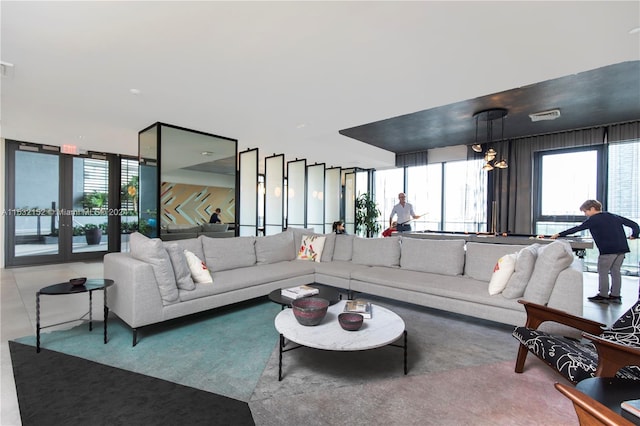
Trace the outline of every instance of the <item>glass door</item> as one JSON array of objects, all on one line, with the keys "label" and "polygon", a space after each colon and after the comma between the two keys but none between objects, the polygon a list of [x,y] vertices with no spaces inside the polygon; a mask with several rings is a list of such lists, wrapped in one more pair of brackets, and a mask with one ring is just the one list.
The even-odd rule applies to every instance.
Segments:
[{"label": "glass door", "polygon": [[49,153],[30,145],[7,144],[9,151],[7,169],[8,174],[7,191],[7,213],[5,217],[7,266],[41,263],[46,259],[51,262],[62,261],[59,232],[60,159],[58,153]]},{"label": "glass door", "polygon": [[7,141],[7,212],[5,219],[6,238],[5,242],[6,266],[14,266],[53,263],[101,258],[107,250],[108,240],[107,236],[109,212],[108,204],[109,172],[109,162],[105,159],[86,158],[60,154],[58,148],[54,147]]},{"label": "glass door", "polygon": [[72,232],[71,254],[106,251],[108,247],[109,189],[109,162],[105,159],[70,157],[65,160],[71,160],[71,185],[65,185],[65,188],[71,188],[71,193],[65,193],[65,205],[70,206],[73,214],[69,215],[70,224],[66,224]]}]

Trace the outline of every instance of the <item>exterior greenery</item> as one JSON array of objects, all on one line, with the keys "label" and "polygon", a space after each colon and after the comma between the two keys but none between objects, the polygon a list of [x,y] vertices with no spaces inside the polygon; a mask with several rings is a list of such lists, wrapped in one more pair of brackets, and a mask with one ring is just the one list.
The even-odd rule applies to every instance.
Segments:
[{"label": "exterior greenery", "polygon": [[373,198],[369,193],[363,193],[356,198],[356,208],[355,223],[356,233],[369,237],[375,236],[380,232],[381,227],[377,220],[381,213],[377,206],[377,204]]}]

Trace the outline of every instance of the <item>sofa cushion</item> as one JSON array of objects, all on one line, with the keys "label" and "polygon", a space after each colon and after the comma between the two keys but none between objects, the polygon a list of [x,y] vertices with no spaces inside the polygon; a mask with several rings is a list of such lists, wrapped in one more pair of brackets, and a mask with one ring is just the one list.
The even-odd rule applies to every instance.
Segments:
[{"label": "sofa cushion", "polygon": [[217,223],[205,223],[201,225],[201,229],[204,232],[225,232],[228,230],[229,224]]},{"label": "sofa cushion", "polygon": [[317,262],[321,262],[322,253],[325,241],[325,236],[309,235],[304,235],[302,239],[297,255],[297,259],[303,260],[307,260]]},{"label": "sofa cushion", "polygon": [[325,234],[326,238],[322,256],[321,261],[324,262],[331,262],[333,259],[333,255],[335,248],[335,242],[337,234],[333,233],[328,233],[330,234]]},{"label": "sofa cushion", "polygon": [[353,240],[353,249],[352,262],[358,264],[373,266],[400,267],[400,237],[376,238],[365,238],[355,237]]},{"label": "sofa cushion", "polygon": [[335,236],[335,243],[333,256],[333,260],[344,261],[348,261],[352,260],[353,244],[354,236],[352,235],[341,234]]},{"label": "sofa cushion", "polygon": [[294,246],[293,233],[289,232],[282,232],[277,234],[261,237],[257,237],[255,241],[255,248],[257,263],[260,264],[265,264],[274,263],[282,261],[289,261],[295,259],[296,247]]},{"label": "sofa cushion", "polygon": [[573,253],[569,242],[559,240],[545,246],[541,246],[538,250],[537,259],[531,276],[527,284],[523,295],[525,299],[531,302],[546,305],[553,289],[557,278],[561,271],[565,269],[571,265],[573,261]]},{"label": "sofa cushion", "polygon": [[166,229],[167,233],[196,233],[200,231],[201,227],[200,225],[184,224],[167,224]]},{"label": "sofa cushion", "polygon": [[288,227],[285,232],[289,232],[293,233],[293,238],[295,249],[296,254],[299,246],[304,235],[313,235],[315,232],[313,228],[304,228]]},{"label": "sofa cushion", "polygon": [[507,284],[509,279],[515,270],[517,254],[513,253],[501,257],[497,262],[494,268],[494,271],[490,280],[488,290],[490,295],[494,295],[499,294],[503,291]]},{"label": "sofa cushion", "polygon": [[[466,245],[466,249],[465,270],[464,275],[470,278],[482,281],[489,282],[493,273],[494,267],[498,259],[507,254],[515,253],[525,247],[521,245],[493,244],[487,241],[487,243],[469,242]],[[497,237],[487,237],[488,240]]]},{"label": "sofa cushion", "polygon": [[243,267],[252,266],[256,264],[255,242],[255,237],[251,236],[247,236],[231,238],[213,238],[205,236],[200,236],[202,243],[206,265],[211,272],[233,269]]},{"label": "sofa cushion", "polygon": [[171,242],[165,242],[165,248],[167,244],[174,244],[178,245],[181,249],[190,251],[200,258],[200,259],[204,259],[204,252],[202,246],[202,242],[200,238],[192,238],[171,240]]},{"label": "sofa cushion", "polygon": [[158,238],[151,239],[138,232],[135,232],[130,235],[130,252],[133,257],[144,262],[151,264],[162,299],[163,305],[168,305],[179,301],[179,295],[174,273],[169,255],[163,245],[163,242]]},{"label": "sofa cushion", "polygon": [[456,276],[463,273],[465,257],[465,240],[434,240],[414,238],[401,238],[401,247],[400,266],[402,269]]},{"label": "sofa cushion", "polygon": [[175,276],[178,289],[188,290],[189,291],[195,289],[195,284],[185,256],[184,251],[178,244],[172,243],[165,243],[164,246],[169,255]]},{"label": "sofa cushion", "polygon": [[193,253],[187,250],[184,250],[184,254],[187,260],[187,263],[193,279],[197,283],[212,283],[213,281],[212,277],[205,263]]},{"label": "sofa cushion", "polygon": [[521,297],[524,295],[525,290],[535,266],[539,244],[534,244],[524,248],[517,253],[516,264],[515,269],[502,293],[503,296],[508,299],[513,299]]}]

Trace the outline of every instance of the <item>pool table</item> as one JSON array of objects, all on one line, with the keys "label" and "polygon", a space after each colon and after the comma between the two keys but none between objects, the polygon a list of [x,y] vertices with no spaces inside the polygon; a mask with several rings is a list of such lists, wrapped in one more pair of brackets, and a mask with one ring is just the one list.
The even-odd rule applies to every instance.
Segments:
[{"label": "pool table", "polygon": [[[485,233],[457,232],[453,231],[413,231],[400,233],[394,232],[393,235],[400,235],[418,238],[435,239],[463,239],[467,241],[483,243],[503,244],[524,245],[530,245],[535,243],[544,244],[548,244],[555,241],[548,236],[539,235],[515,234],[506,233],[497,235]],[[594,246],[592,240],[573,237],[564,237],[558,239],[568,242],[575,253],[580,259],[584,258],[586,249],[590,249]]]}]

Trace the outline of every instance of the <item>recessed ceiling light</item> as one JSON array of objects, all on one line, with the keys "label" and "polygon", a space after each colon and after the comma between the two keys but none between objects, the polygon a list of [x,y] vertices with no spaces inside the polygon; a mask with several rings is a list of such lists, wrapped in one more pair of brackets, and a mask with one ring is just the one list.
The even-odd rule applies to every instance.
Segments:
[{"label": "recessed ceiling light", "polygon": [[301,123],[297,125],[296,128],[299,129],[306,127],[307,124],[305,123]]},{"label": "recessed ceiling light", "polygon": [[132,88],[134,89],[130,89],[130,93],[134,95],[140,95],[141,93],[142,92],[138,89]]},{"label": "recessed ceiling light", "polygon": [[212,156],[213,154],[213,152],[207,151],[203,151],[202,150],[201,155],[206,156]]},{"label": "recessed ceiling light", "polygon": [[636,27],[632,29],[629,32],[629,34],[633,34],[640,33],[640,27]]}]

